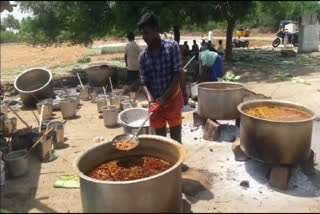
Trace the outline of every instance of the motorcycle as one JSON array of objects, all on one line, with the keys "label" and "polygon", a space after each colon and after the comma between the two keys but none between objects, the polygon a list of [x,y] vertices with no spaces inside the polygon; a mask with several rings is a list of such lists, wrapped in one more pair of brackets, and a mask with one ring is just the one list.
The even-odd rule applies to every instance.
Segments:
[{"label": "motorcycle", "polygon": [[[277,38],[273,41],[272,46],[275,48],[279,46],[281,42],[283,45],[284,43],[284,38],[286,34],[284,31],[280,30],[277,33]],[[298,45],[298,40],[299,32],[294,32],[296,33],[287,33],[288,39],[288,44],[292,44],[295,47],[299,46]]]},{"label": "motorcycle", "polygon": [[232,43],[232,47],[238,48],[245,47],[249,47],[249,40],[246,40],[234,39]]}]

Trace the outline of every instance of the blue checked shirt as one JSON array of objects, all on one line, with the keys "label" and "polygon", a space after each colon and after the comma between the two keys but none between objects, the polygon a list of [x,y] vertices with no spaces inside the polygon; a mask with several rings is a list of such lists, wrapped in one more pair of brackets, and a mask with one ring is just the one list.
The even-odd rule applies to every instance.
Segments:
[{"label": "blue checked shirt", "polygon": [[182,63],[182,58],[179,45],[175,41],[161,40],[161,45],[160,52],[158,56],[153,56],[150,49],[148,47],[141,53],[139,58],[140,66],[140,72],[141,76],[142,84],[146,85],[150,91],[153,97],[156,99],[162,96],[170,86],[170,85],[177,73],[183,72]]}]

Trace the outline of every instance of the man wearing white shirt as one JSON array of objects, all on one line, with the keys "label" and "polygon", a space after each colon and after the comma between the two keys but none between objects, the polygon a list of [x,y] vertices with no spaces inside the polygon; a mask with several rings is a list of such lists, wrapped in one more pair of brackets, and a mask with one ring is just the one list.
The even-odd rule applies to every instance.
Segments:
[{"label": "man wearing white shirt", "polygon": [[131,33],[128,33],[127,37],[129,41],[125,48],[125,61],[128,72],[128,79],[127,77],[128,83],[131,83],[139,79],[139,55],[141,51],[140,47],[137,45],[135,41],[134,42],[135,37],[133,32],[129,32]]}]

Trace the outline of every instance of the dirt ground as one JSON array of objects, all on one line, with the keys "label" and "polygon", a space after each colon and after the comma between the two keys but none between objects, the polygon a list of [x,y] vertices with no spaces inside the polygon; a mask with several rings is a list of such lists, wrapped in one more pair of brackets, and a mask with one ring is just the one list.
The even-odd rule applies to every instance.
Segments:
[{"label": "dirt ground", "polygon": [[[87,48],[79,45],[75,46],[71,46],[64,44],[60,46],[45,47],[37,46],[34,47],[26,44],[1,44],[1,79],[9,80],[12,81],[16,75],[25,69],[35,67],[44,67],[54,69],[59,67],[63,67],[74,64],[77,64],[77,60],[87,56]],[[251,47],[271,46],[271,42],[269,40],[275,37],[273,34],[269,33],[263,34],[264,33],[252,32],[252,38],[259,37],[259,41],[255,39],[249,42]],[[96,56],[90,56],[92,63],[123,57],[123,53],[117,53],[115,54],[107,54]],[[95,41],[92,46],[95,46],[103,44],[110,44],[122,42],[126,42],[126,39],[112,39]],[[181,41],[183,41],[183,37],[191,37],[195,36],[200,39],[199,35],[206,36],[203,38],[207,38],[207,34],[199,34],[187,33],[181,37]],[[215,42],[217,46],[218,42],[217,38],[225,40],[223,32],[217,32]]]}]

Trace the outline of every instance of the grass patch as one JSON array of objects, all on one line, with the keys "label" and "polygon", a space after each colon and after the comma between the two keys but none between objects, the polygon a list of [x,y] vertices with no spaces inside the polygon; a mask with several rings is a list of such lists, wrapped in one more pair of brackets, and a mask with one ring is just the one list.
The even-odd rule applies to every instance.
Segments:
[{"label": "grass patch", "polygon": [[85,57],[78,59],[77,62],[80,63],[87,63],[91,62],[91,58],[89,57]]},{"label": "grass patch", "polygon": [[1,44],[6,43],[18,43],[23,42],[23,40],[19,34],[16,34],[12,32],[5,31],[1,31],[0,33],[1,35],[0,34],[1,38],[1,41],[0,39]]}]

